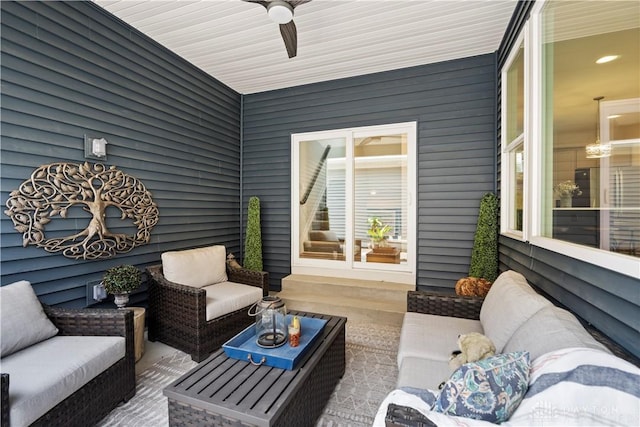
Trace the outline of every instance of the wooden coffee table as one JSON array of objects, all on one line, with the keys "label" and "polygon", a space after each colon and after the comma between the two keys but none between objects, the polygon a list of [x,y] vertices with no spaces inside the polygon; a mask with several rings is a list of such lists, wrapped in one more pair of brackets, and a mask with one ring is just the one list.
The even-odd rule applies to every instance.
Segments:
[{"label": "wooden coffee table", "polygon": [[294,427],[313,426],[323,410],[345,369],[345,330],[346,318],[312,313],[292,311],[295,315],[328,319],[322,334],[293,370],[253,365],[246,361],[228,358],[221,348],[163,390],[168,399],[170,426],[290,426]]}]

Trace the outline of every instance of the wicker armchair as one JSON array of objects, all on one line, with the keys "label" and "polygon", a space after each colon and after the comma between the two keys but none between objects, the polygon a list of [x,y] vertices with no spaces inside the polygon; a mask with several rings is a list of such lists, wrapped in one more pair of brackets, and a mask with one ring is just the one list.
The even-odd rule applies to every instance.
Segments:
[{"label": "wicker armchair", "polygon": [[[105,416],[122,401],[126,401],[133,397],[136,391],[135,374],[133,316],[132,312],[128,310],[92,309],[66,309],[44,306],[46,315],[59,330],[58,335],[123,336],[126,340],[126,349],[125,356],[57,405],[33,423],[32,426],[86,426],[95,424]],[[10,395],[10,374],[1,374],[1,427],[9,427]]]},{"label": "wicker armchair", "polygon": [[[197,362],[202,361],[229,339],[248,326],[255,320],[248,315],[249,305],[240,309],[212,320],[206,321],[206,293],[204,289],[179,284],[168,280],[164,277],[161,264],[146,268],[151,279],[149,288],[148,337],[149,341],[160,341],[175,348],[190,354],[192,359]],[[227,275],[229,281],[262,288],[263,297],[268,295],[268,273],[252,271],[245,269],[232,269],[227,266]]]}]

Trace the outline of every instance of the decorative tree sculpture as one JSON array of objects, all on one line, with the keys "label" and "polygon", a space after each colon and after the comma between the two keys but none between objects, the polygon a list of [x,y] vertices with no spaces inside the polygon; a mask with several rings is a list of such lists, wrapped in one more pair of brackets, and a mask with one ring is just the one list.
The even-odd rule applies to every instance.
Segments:
[{"label": "decorative tree sculpture", "polygon": [[[5,212],[13,221],[15,229],[23,234],[23,246],[33,245],[44,248],[48,252],[62,252],[64,256],[74,259],[92,259],[112,257],[118,253],[127,252],[138,246],[149,242],[151,230],[158,222],[158,209],[144,185],[137,179],[111,166],[107,169],[103,164],[85,164],[55,163],[41,166],[32,174],[31,178],[23,182],[18,189],[13,191],[6,203],[7,208]],[[68,210],[75,206],[80,206],[92,216],[86,228],[73,236],[49,238],[45,238],[45,226],[55,217],[67,218]],[[134,236],[109,232],[105,222],[107,207],[117,207],[121,213],[121,221],[130,218],[138,229]]]},{"label": "decorative tree sculpture", "polygon": [[259,198],[255,196],[249,198],[248,209],[248,213],[246,230],[244,260],[243,264],[244,268],[255,271],[262,271],[263,267],[262,254],[261,225],[260,224],[260,205]]}]

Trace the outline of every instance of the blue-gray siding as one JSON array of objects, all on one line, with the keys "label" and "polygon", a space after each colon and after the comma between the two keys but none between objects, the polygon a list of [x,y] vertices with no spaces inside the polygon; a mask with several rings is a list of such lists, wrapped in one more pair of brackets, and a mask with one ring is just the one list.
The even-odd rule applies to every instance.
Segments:
[{"label": "blue-gray siding", "polygon": [[417,286],[422,287],[453,287],[458,278],[467,275],[480,200],[484,194],[495,190],[495,55],[489,54],[476,57],[243,96],[243,205],[252,194],[261,198],[265,266],[272,278],[272,286],[279,287],[281,278],[290,274],[290,208],[291,134],[295,133],[411,121],[418,122],[417,168],[418,220]]},{"label": "blue-gray siding", "polygon": [[[21,234],[15,231],[8,216],[1,214],[1,285],[22,279],[30,280],[44,303],[72,306],[85,306],[85,283],[100,279],[105,269],[115,265],[130,263],[141,267],[158,262],[162,251],[221,243],[237,253],[240,249],[240,95],[90,2],[6,2],[1,2],[2,36],[1,160],[2,164],[1,203],[5,204],[9,194],[40,165],[55,162],[84,163],[84,133],[107,138],[108,163],[140,179],[151,193],[160,210],[160,220],[152,233],[151,243],[109,260],[77,261],[31,246],[23,249]],[[55,218],[46,229],[70,235],[86,227],[87,217],[77,216],[78,220]],[[120,220],[110,217],[107,223],[116,225]]]},{"label": "blue-gray siding", "polygon": [[[499,152],[495,153],[496,130],[500,129],[495,67],[500,67],[534,2],[520,2],[497,54],[245,96],[243,172],[240,177],[241,96],[89,2],[0,2],[2,26],[1,164],[0,200],[4,206],[9,193],[43,163],[84,161],[82,135],[87,133],[108,138],[108,162],[143,181],[160,207],[160,221],[152,233],[152,243],[107,261],[74,261],[34,247],[23,248],[21,238],[6,215],[0,215],[0,269],[2,285],[21,279],[30,280],[43,302],[71,306],[84,306],[85,282],[99,280],[105,268],[125,262],[141,266],[158,262],[161,251],[220,243],[239,253],[241,249],[240,226],[250,195],[261,197],[265,267],[272,275],[274,288],[290,269],[290,133],[418,120],[418,287],[451,287],[455,280],[467,273],[479,200],[485,192],[494,190]],[[640,281],[508,238],[500,237],[500,268],[522,271],[529,280],[640,356]],[[72,234],[85,226],[56,220],[55,228]]]},{"label": "blue-gray siding", "polygon": [[[636,278],[627,276],[537,247],[525,242],[518,241],[502,235],[499,240],[500,254],[500,270],[514,269],[525,275],[527,279],[619,343],[640,358],[640,278],[640,264]],[[534,1],[518,3],[497,55],[500,70],[517,36],[528,18]]]}]

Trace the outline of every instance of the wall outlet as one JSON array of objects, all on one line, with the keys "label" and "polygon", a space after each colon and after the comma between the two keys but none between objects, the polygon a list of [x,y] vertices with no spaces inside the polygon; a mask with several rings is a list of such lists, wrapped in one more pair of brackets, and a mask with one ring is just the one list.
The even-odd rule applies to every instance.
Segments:
[{"label": "wall outlet", "polygon": [[107,294],[105,289],[103,285],[102,284],[98,284],[93,286],[93,299],[97,301],[101,301],[107,297]]},{"label": "wall outlet", "polygon": [[86,283],[86,305],[87,307],[99,302],[107,298],[107,294],[100,280],[96,281],[91,281]]}]

